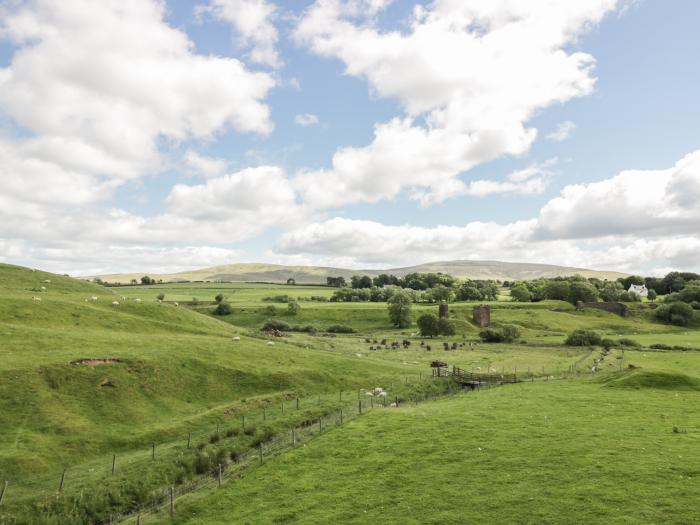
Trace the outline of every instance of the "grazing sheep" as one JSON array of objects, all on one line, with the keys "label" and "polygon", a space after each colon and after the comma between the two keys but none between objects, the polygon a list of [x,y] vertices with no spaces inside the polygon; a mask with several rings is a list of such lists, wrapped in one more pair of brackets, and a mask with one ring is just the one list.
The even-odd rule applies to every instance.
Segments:
[{"label": "grazing sheep", "polygon": [[382,397],[386,397],[387,396],[387,392],[383,391],[377,394],[377,395]]},{"label": "grazing sheep", "polygon": [[266,346],[274,346],[274,342],[270,341],[269,340],[266,344],[268,345]]},{"label": "grazing sheep", "polygon": [[138,298],[134,300],[136,301],[135,302],[139,303],[142,301],[140,300],[142,299]]},{"label": "grazing sheep", "polygon": [[119,306],[120,303],[117,301],[113,301],[111,304],[114,306]]},{"label": "grazing sheep", "polygon": [[368,396],[374,396],[373,392],[366,392],[365,394]]},{"label": "grazing sheep", "polygon": [[41,302],[42,300],[41,298],[36,296],[32,296],[32,301],[37,302]]},{"label": "grazing sheep", "polygon": [[44,283],[51,283],[51,280],[50,279],[46,279],[45,281],[44,279]]},{"label": "grazing sheep", "polygon": [[41,291],[45,291],[48,289],[44,286],[41,286]]},{"label": "grazing sheep", "polygon": [[358,357],[362,357],[362,354],[358,353],[356,353],[357,358]]},{"label": "grazing sheep", "polygon": [[127,301],[128,298],[126,296],[122,296],[121,299],[123,301]]},{"label": "grazing sheep", "polygon": [[240,337],[238,336],[234,336],[233,339],[233,341],[240,341]]},{"label": "grazing sheep", "polygon": [[178,307],[179,305],[179,303],[177,302],[172,303],[174,304],[174,306]]},{"label": "grazing sheep", "polygon": [[397,406],[395,402],[392,402],[390,405],[390,407],[395,407]]}]

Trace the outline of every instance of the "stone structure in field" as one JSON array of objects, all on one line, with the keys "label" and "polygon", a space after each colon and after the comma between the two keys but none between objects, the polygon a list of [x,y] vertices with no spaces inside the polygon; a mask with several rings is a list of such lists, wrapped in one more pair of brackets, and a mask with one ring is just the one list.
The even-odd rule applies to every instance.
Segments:
[{"label": "stone structure in field", "polygon": [[[589,308],[593,308],[608,312],[623,317],[628,317],[629,313],[629,307],[625,303],[617,302],[588,302],[582,304],[581,310],[584,307]],[[578,304],[577,307],[578,310]]]},{"label": "stone structure in field", "polygon": [[442,318],[447,319],[449,316],[448,304],[444,303],[439,305],[439,318],[444,319]]},{"label": "stone structure in field", "polygon": [[489,305],[482,305],[474,306],[473,315],[473,320],[482,327],[486,327],[490,326],[490,319],[491,309]]}]

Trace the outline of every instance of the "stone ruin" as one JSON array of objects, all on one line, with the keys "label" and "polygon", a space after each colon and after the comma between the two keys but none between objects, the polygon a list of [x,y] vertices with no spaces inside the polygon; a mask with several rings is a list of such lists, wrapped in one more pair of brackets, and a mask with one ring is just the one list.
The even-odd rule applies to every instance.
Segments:
[{"label": "stone ruin", "polygon": [[444,303],[443,303],[439,305],[439,318],[442,319],[447,319],[449,316],[448,304]]},{"label": "stone ruin", "polygon": [[482,305],[474,306],[473,313],[473,320],[482,327],[486,327],[490,326],[490,322],[491,308],[489,305]]}]

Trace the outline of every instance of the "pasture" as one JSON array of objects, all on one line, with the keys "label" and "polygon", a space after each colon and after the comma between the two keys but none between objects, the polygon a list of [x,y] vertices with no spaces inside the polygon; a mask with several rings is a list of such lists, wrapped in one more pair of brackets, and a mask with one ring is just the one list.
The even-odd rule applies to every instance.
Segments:
[{"label": "pasture", "polygon": [[[697,383],[700,372],[700,332],[696,327],[674,327],[657,322],[648,304],[634,304],[627,319],[589,308],[580,312],[565,302],[516,303],[505,292],[491,304],[493,326],[516,325],[522,334],[514,343],[482,343],[471,315],[475,303],[459,302],[449,304],[456,335],[421,339],[415,324],[403,330],[390,326],[386,303],[327,301],[334,289],[323,286],[245,283],[183,283],[105,288],[86,281],[0,264],[0,482],[11,481],[0,510],[1,524],[100,522],[158,489],[198,476],[197,463],[219,461],[222,454],[239,453],[276,434],[344,408],[350,410],[374,386],[407,400],[454,390],[452,380],[432,377],[430,363],[436,359],[472,372],[516,373],[523,383],[410,406],[376,410],[308,442],[304,448],[281,455],[216,493],[198,492],[179,500],[174,523],[260,523],[377,522],[457,523],[465,507],[480,521],[505,521],[532,522],[555,521],[570,510],[587,522],[601,521],[603,508],[615,508],[612,522],[655,522],[665,511],[669,522],[680,522],[697,490],[692,461],[685,471],[675,459],[664,463],[649,450],[688,458],[698,439]],[[634,339],[638,348],[612,348],[591,377],[590,366],[605,353],[599,348],[563,346],[565,337],[575,329],[594,329],[606,337]],[[290,332],[276,338],[260,330],[271,318],[295,326],[314,326],[319,333]],[[647,504],[655,468],[665,483],[656,505]],[[214,316],[214,297],[221,292],[232,309],[231,315]],[[300,309],[293,315],[285,302],[264,299],[284,295],[298,301]],[[437,310],[437,304],[413,304],[413,318]],[[687,351],[656,351],[649,346],[660,343],[691,349]],[[332,325],[351,326],[353,334],[325,334]],[[631,486],[646,503],[627,498],[620,486]],[[393,350],[378,344],[382,340],[410,343]],[[67,481],[59,497],[56,488],[65,468]],[[331,506],[322,495],[328,489],[338,496]],[[117,473],[111,474],[111,461],[118,457]],[[688,478],[665,478],[671,472]]]}]

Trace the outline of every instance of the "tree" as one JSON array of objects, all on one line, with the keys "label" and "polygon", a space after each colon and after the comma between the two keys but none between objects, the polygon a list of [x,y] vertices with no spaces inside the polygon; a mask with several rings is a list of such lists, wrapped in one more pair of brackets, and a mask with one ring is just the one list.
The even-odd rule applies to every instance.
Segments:
[{"label": "tree", "polygon": [[545,291],[544,291],[546,299],[568,301],[570,294],[570,283],[565,280],[549,280],[545,286]]},{"label": "tree", "polygon": [[225,302],[219,302],[213,313],[216,315],[230,315],[232,310],[230,304]]},{"label": "tree", "polygon": [[616,301],[620,300],[621,295],[624,291],[623,285],[619,282],[606,282],[600,290],[600,294],[603,301]]},{"label": "tree", "polygon": [[466,281],[459,286],[456,293],[457,300],[462,301],[479,301],[483,300],[484,296],[474,283],[470,281]]},{"label": "tree", "polygon": [[133,285],[137,285],[138,283],[137,279],[131,279],[130,283]]},{"label": "tree", "polygon": [[680,326],[685,326],[689,325],[693,318],[694,313],[691,306],[682,302],[675,302],[670,304],[665,304],[656,309],[656,315],[657,318],[665,322]]},{"label": "tree", "polygon": [[410,326],[411,320],[411,306],[412,300],[409,294],[402,290],[394,294],[388,302],[389,317],[392,324],[397,327],[404,328]]},{"label": "tree", "polygon": [[433,337],[439,335],[438,317],[433,314],[424,314],[417,318],[416,322],[419,328],[420,334],[423,337]]},{"label": "tree", "polygon": [[565,341],[565,345],[572,346],[589,346],[602,345],[603,340],[600,334],[592,330],[578,329],[570,334]]},{"label": "tree", "polygon": [[427,300],[430,302],[449,302],[453,299],[454,295],[451,289],[441,284],[438,284],[427,292]]},{"label": "tree", "polygon": [[301,307],[300,306],[296,301],[292,301],[288,303],[288,314],[293,316],[297,315],[297,314]]},{"label": "tree", "polygon": [[327,277],[326,282],[327,280],[327,286],[336,287],[340,288],[346,286],[346,282],[343,276],[340,277]]},{"label": "tree", "polygon": [[220,293],[215,296],[215,301],[218,305],[219,304],[223,301],[224,297],[223,294]]},{"label": "tree", "polygon": [[148,285],[156,283],[154,282],[156,281],[148,276],[143,276],[141,279],[141,283],[144,285]]},{"label": "tree", "polygon": [[647,297],[650,302],[654,302],[657,298],[657,294],[655,290],[651,289],[650,291],[649,289],[648,295]]},{"label": "tree", "polygon": [[502,335],[505,342],[512,342],[520,337],[520,330],[517,326],[513,325],[504,325],[501,330]]},{"label": "tree", "polygon": [[511,296],[514,301],[521,302],[528,302],[532,300],[532,295],[525,284],[519,283],[511,288]]},{"label": "tree", "polygon": [[451,336],[455,335],[456,330],[454,322],[448,319],[444,318],[439,318],[437,324],[438,331],[440,335]]},{"label": "tree", "polygon": [[572,304],[576,305],[578,301],[585,302],[595,302],[598,298],[598,290],[591,283],[584,281],[576,281],[571,283],[570,290],[569,300]]},{"label": "tree", "polygon": [[492,281],[482,281],[476,284],[486,300],[496,300],[498,296],[499,290],[498,284]]}]

